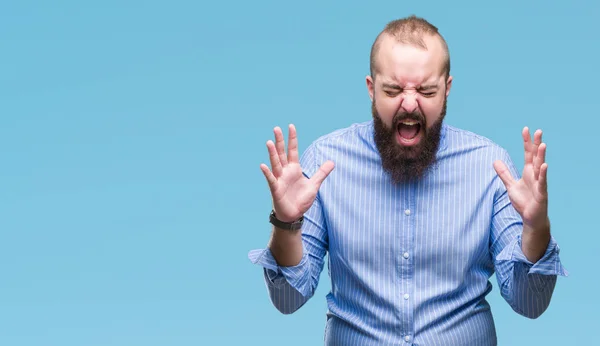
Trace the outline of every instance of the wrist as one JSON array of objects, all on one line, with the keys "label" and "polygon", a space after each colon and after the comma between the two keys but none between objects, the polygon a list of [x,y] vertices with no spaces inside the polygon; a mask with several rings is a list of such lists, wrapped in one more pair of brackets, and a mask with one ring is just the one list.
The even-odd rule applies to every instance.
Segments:
[{"label": "wrist", "polygon": [[521,249],[526,258],[533,263],[536,263],[544,254],[550,241],[550,223],[548,218],[546,221],[533,225],[524,224],[521,240]]},{"label": "wrist", "polygon": [[529,233],[539,233],[537,234],[549,233],[550,229],[550,221],[548,216],[547,216],[539,221],[533,222],[524,222],[523,224],[524,232]]}]

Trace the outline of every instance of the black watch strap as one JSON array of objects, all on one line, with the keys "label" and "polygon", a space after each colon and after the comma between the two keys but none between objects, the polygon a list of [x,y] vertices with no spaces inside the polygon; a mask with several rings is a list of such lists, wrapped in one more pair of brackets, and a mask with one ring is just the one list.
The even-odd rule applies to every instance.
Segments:
[{"label": "black watch strap", "polygon": [[299,230],[301,229],[304,218],[304,216],[300,217],[299,219],[295,221],[290,223],[288,222],[284,222],[278,219],[277,218],[273,209],[270,214],[269,221],[272,225],[276,227],[281,229],[295,231],[295,230]]}]

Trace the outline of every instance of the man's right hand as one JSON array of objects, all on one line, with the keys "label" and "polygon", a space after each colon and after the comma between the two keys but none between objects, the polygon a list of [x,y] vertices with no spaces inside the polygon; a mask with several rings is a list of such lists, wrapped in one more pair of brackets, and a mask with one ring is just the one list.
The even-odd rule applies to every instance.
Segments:
[{"label": "man's right hand", "polygon": [[286,222],[292,222],[300,218],[310,208],[323,181],[330,174],[334,167],[333,161],[327,161],[321,165],[319,170],[309,179],[303,175],[299,160],[296,129],[293,125],[289,125],[289,138],[288,151],[286,156],[283,134],[279,127],[275,127],[274,131],[275,137],[275,144],[270,139],[267,144],[272,171],[263,163],[260,167],[267,180],[271,193],[273,201],[273,205],[277,219]]}]

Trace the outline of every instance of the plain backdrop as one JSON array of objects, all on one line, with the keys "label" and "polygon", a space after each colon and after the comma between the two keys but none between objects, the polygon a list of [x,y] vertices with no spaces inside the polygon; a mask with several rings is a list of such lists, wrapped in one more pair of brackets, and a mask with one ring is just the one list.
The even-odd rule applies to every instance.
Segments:
[{"label": "plain backdrop", "polygon": [[490,296],[500,345],[590,345],[596,338],[600,303],[598,267],[598,157],[600,29],[600,3],[593,1],[411,2],[399,1],[95,1],[7,1],[0,3],[0,344],[15,346],[46,345],[75,346],[124,345],[322,345],[329,280],[325,270],[315,296],[296,314],[283,316],[270,304],[260,268],[246,258],[249,250],[266,246],[269,235],[270,194],[258,165],[269,162],[265,142],[272,137],[273,126],[297,125],[301,152],[320,135],[372,118],[365,84],[372,41],[388,21],[412,14],[422,16],[438,26],[450,45],[454,82],[448,105],[447,123],[484,135],[506,148],[521,170],[523,162],[522,127],[542,128],[548,148],[551,229],[561,248],[561,258],[571,276],[559,279],[550,307],[537,321],[516,315],[501,297],[494,276]]}]

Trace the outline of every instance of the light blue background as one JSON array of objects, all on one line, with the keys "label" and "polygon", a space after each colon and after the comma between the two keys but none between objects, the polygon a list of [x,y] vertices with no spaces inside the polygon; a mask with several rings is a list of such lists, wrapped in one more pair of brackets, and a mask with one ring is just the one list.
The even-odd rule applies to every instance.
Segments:
[{"label": "light blue background", "polygon": [[372,117],[365,85],[371,41],[389,20],[415,13],[438,25],[450,45],[454,83],[449,102],[448,122],[491,138],[509,150],[517,165],[523,167],[521,127],[543,128],[548,146],[550,209],[553,228],[569,278],[560,278],[549,310],[536,321],[516,315],[501,298],[494,277],[491,301],[501,345],[587,345],[594,341],[599,327],[598,222],[598,154],[596,134],[599,123],[600,12],[598,2],[536,1],[487,2],[319,1],[229,1],[208,3],[193,1],[99,1],[4,1],[0,7],[0,345],[322,345],[329,282],[325,270],[314,298],[297,313],[284,317],[270,305],[260,269],[247,260],[248,250],[265,246],[269,236],[270,193],[258,165],[268,160],[265,142],[272,137],[273,126],[297,125],[301,150],[320,135]]}]

